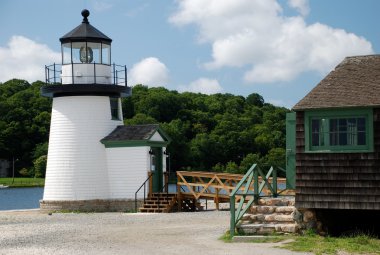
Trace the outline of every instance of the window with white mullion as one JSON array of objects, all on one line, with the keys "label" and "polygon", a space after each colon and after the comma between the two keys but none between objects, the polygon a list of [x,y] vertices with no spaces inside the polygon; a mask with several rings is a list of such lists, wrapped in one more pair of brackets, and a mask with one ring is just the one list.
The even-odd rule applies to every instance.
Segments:
[{"label": "window with white mullion", "polygon": [[359,150],[373,150],[373,127],[371,110],[357,110],[352,114],[348,114],[345,112],[339,116],[339,112],[327,112],[324,114],[317,112],[315,116],[312,112],[308,112],[306,120],[307,120],[307,136],[309,140],[306,141],[307,148],[312,151],[341,151],[348,150],[352,151]]}]

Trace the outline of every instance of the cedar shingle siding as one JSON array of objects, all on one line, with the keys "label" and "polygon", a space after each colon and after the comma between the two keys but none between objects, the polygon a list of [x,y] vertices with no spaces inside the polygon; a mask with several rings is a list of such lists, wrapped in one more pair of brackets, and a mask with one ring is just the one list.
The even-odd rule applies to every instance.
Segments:
[{"label": "cedar shingle siding", "polygon": [[304,112],[297,112],[296,127],[296,208],[303,208],[350,209],[359,209],[380,210],[380,108],[374,109],[374,125],[375,153],[305,153],[304,124]]},{"label": "cedar shingle siding", "polygon": [[[307,95],[292,108],[296,113],[296,208],[336,209],[380,210],[380,55],[348,57],[329,74]],[[359,153],[342,153],[305,152],[305,139],[304,120],[305,110],[331,109],[338,108],[357,108],[360,107],[373,108],[374,151]]]}]

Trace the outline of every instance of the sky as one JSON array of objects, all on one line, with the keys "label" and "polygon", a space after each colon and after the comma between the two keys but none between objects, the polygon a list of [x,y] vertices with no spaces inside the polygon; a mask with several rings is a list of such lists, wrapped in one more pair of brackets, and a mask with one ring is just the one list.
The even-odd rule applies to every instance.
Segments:
[{"label": "sky", "polygon": [[143,84],[152,87],[162,86],[170,90],[198,92],[207,94],[224,93],[246,96],[252,93],[258,93],[263,96],[265,101],[280,106],[291,108],[315,86],[347,56],[377,54],[380,49],[380,0],[374,0],[159,0],[32,0],[0,0],[0,83],[13,78],[25,79],[31,82],[45,79],[44,66],[61,62],[60,42],[59,38],[80,24],[82,20],[81,11],[86,8],[90,11],[89,22],[112,39],[112,62],[128,67],[128,85]]}]

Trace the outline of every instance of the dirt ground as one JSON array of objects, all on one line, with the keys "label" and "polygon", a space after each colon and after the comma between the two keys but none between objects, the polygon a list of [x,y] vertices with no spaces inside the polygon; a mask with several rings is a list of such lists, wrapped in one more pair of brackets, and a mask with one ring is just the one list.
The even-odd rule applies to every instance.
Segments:
[{"label": "dirt ground", "polygon": [[125,254],[179,254],[183,255],[208,254],[243,255],[248,254],[279,255],[302,254],[275,247],[280,244],[228,243],[218,240],[229,227],[229,211],[210,211],[189,213],[152,214],[130,213],[57,213],[49,215],[38,210],[22,211],[0,211],[0,254]]}]

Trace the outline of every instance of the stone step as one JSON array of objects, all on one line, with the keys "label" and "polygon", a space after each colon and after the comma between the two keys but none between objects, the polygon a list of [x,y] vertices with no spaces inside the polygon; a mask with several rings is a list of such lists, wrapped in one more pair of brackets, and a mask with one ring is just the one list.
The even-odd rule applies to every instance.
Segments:
[{"label": "stone step", "polygon": [[294,233],[298,231],[299,227],[297,223],[289,223],[285,224],[281,223],[270,223],[268,224],[242,224],[238,226],[238,229],[240,233],[245,234],[256,234],[260,235],[264,234],[283,233]]},{"label": "stone step", "polygon": [[244,222],[253,223],[259,222],[257,223],[272,222],[294,222],[294,217],[293,213],[289,214],[276,213],[273,213],[269,214],[246,214],[242,217],[242,221]]},{"label": "stone step", "polygon": [[295,201],[294,197],[284,197],[280,198],[260,198],[258,201],[258,206],[293,206],[295,205]]},{"label": "stone step", "polygon": [[250,207],[249,212],[253,214],[260,213],[266,214],[271,213],[279,213],[290,214],[292,213],[297,209],[293,206],[266,206],[254,205]]},{"label": "stone step", "polygon": [[237,226],[238,231],[245,234],[260,235],[266,234],[281,233],[294,233],[299,230],[299,226],[295,220],[295,215],[297,211],[294,205],[294,198],[260,198],[258,204],[250,207]]}]

